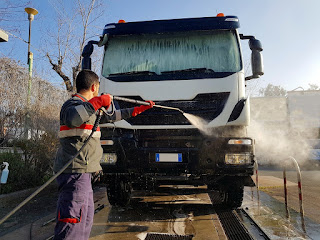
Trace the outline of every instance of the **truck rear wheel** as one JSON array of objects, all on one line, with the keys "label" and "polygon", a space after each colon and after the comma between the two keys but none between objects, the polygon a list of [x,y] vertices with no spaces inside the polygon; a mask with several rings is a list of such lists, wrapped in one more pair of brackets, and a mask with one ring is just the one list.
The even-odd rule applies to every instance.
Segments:
[{"label": "truck rear wheel", "polygon": [[243,184],[233,184],[235,185],[230,185],[226,188],[220,191],[221,196],[222,200],[222,203],[228,207],[233,208],[231,209],[239,208],[242,204],[243,198],[243,194],[244,188]]},{"label": "truck rear wheel", "polygon": [[123,207],[128,205],[130,201],[132,188],[131,183],[126,179],[117,178],[107,184],[107,194],[109,202],[112,206],[118,206]]}]

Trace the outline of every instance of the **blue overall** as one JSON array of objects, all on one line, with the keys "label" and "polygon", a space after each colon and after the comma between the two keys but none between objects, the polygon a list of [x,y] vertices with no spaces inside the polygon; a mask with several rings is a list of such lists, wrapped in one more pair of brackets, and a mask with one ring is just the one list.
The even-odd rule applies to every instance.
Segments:
[{"label": "blue overall", "polygon": [[57,207],[57,213],[54,240],[66,239],[79,240],[85,240],[89,239],[91,229],[93,222],[94,210],[93,193],[91,183],[91,173],[80,173],[70,174],[61,174],[57,179],[58,184],[60,192]]}]

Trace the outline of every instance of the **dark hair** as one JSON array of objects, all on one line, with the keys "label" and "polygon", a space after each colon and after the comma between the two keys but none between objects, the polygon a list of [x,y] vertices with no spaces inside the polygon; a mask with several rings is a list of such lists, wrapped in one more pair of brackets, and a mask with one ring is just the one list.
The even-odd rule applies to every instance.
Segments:
[{"label": "dark hair", "polygon": [[99,78],[97,74],[90,70],[86,69],[85,69],[81,71],[80,71],[77,76],[76,79],[76,86],[77,92],[78,92],[82,90],[89,90],[92,84],[99,83]]}]

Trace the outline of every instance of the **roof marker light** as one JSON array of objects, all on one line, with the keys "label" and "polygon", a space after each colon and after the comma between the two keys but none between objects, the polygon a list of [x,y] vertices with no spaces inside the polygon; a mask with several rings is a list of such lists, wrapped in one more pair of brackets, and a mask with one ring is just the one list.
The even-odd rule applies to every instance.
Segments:
[{"label": "roof marker light", "polygon": [[224,17],[225,16],[224,13],[219,13],[218,12],[217,17]]},{"label": "roof marker light", "polygon": [[236,18],[226,18],[225,21],[237,22],[240,21]]},{"label": "roof marker light", "polygon": [[120,19],[118,22],[119,23],[126,23],[125,20]]},{"label": "roof marker light", "polygon": [[116,26],[114,25],[107,25],[106,24],[105,29],[109,29],[116,28]]},{"label": "roof marker light", "polygon": [[228,144],[237,145],[250,145],[252,144],[252,140],[250,139],[230,139],[228,142]]}]

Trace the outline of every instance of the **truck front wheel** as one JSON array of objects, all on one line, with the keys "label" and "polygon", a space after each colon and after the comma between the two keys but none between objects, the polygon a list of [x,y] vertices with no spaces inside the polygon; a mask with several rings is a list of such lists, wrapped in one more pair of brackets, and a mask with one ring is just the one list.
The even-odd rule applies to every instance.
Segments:
[{"label": "truck front wheel", "polygon": [[236,184],[232,184],[225,188],[219,191],[222,199],[222,203],[228,207],[232,208],[233,209],[238,208],[242,205],[243,197],[244,185],[241,183],[234,183]]},{"label": "truck front wheel", "polygon": [[131,196],[132,187],[130,182],[126,179],[116,178],[107,183],[107,194],[109,202],[112,206],[118,206],[123,207],[129,204]]}]

